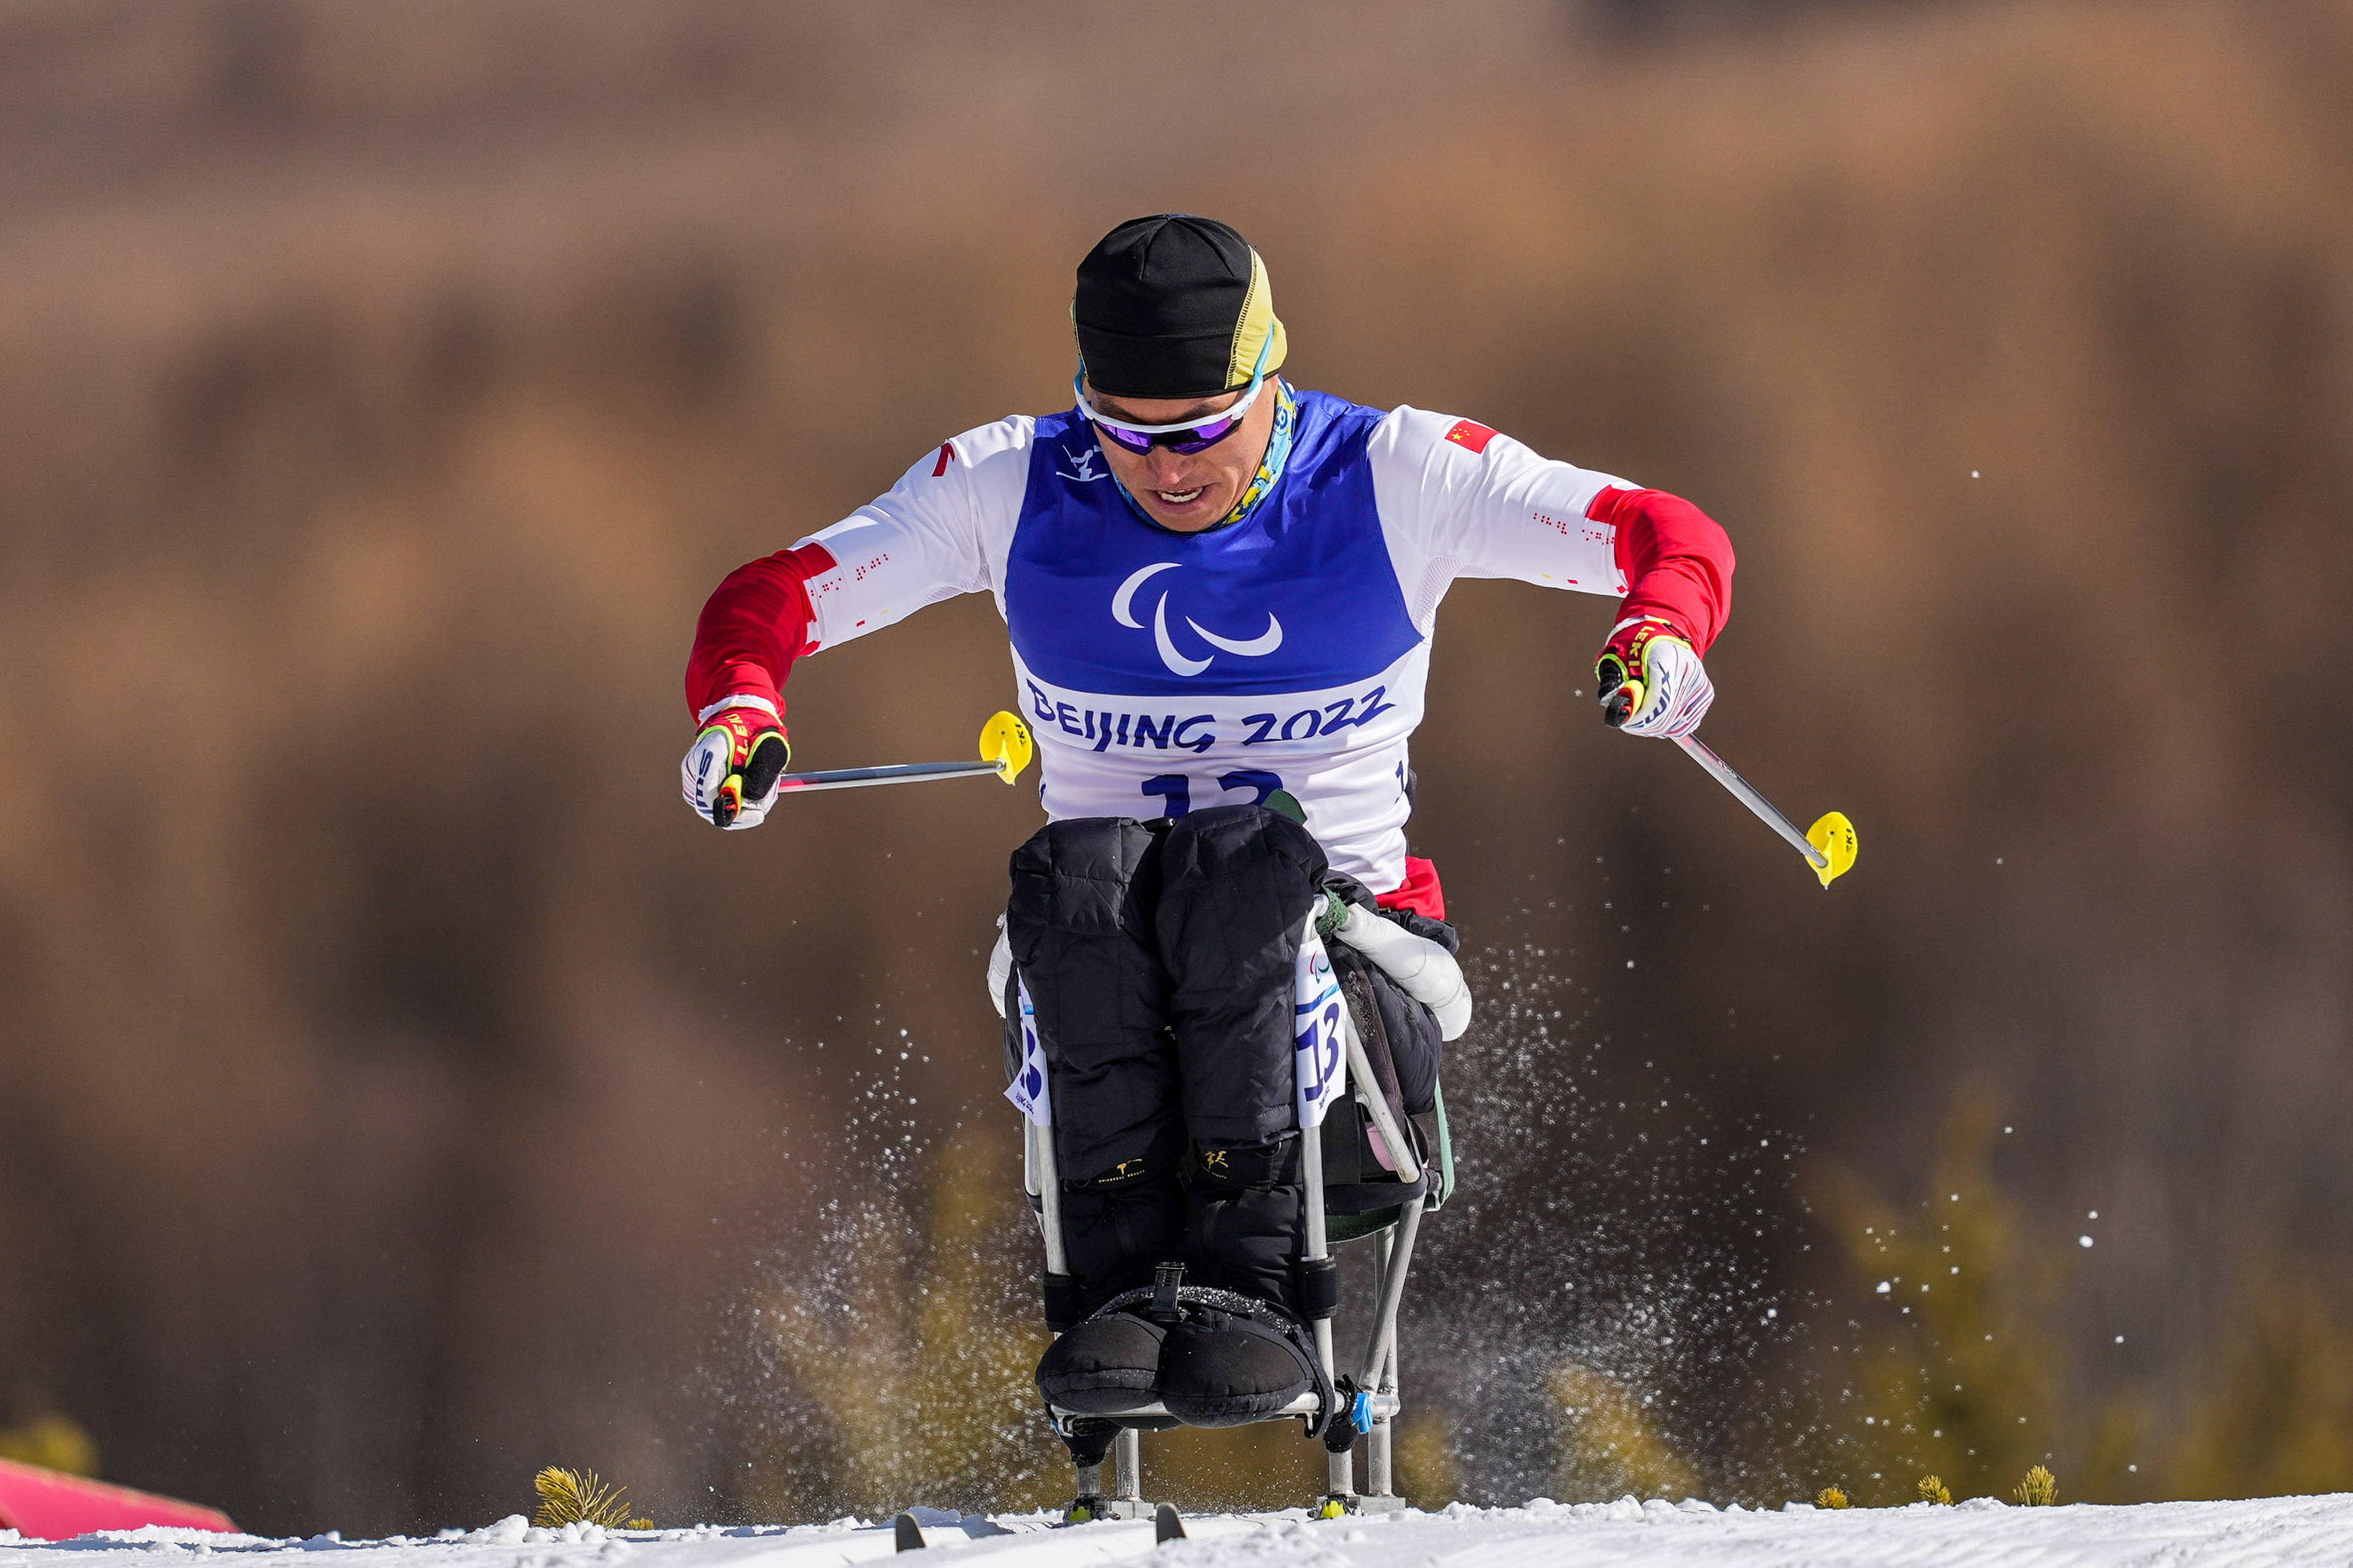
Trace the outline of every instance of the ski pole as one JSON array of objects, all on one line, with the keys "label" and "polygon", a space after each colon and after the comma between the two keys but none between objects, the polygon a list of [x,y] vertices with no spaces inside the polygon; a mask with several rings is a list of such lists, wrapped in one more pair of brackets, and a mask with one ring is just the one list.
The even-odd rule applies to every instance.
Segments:
[{"label": "ski pole", "polygon": [[1674,737],[1674,743],[1701,765],[1731,794],[1805,857],[1824,888],[1852,866],[1858,850],[1856,832],[1843,814],[1834,811],[1822,816],[1802,835],[1767,798],[1695,736]]},{"label": "ski pole", "polygon": [[813,772],[778,776],[774,788],[778,793],[865,787],[991,773],[1013,784],[1033,756],[1033,741],[1024,722],[1014,713],[1000,711],[990,719],[981,733],[978,745],[979,761],[896,764]]}]

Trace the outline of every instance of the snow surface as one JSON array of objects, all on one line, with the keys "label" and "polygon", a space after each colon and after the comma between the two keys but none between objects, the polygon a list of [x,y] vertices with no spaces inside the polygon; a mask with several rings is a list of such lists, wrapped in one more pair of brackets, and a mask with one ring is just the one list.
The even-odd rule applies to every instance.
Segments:
[{"label": "snow surface", "polygon": [[[1825,1568],[1939,1565],[2238,1568],[2353,1562],[2353,1494],[2233,1501],[2019,1509],[1979,1499],[1956,1506],[1829,1511],[1794,1504],[1778,1511],[1751,1511],[1694,1501],[1564,1505],[1540,1499],[1521,1508],[1482,1509],[1456,1504],[1441,1512],[1312,1521],[1302,1513],[1196,1516],[1186,1521],[1191,1539],[1156,1549],[1148,1520],[1052,1530],[1044,1516],[963,1516],[923,1510],[928,1551],[974,1568],[1089,1568],[1095,1563],[1151,1563],[1155,1568],[1562,1568],[1566,1565],[1725,1565],[1728,1568]],[[432,1538],[345,1542],[336,1535],[283,1540],[153,1527],[48,1543],[0,1530],[0,1568],[98,1568],[104,1560],[232,1556],[257,1568],[328,1568],[311,1553],[338,1553],[336,1568],[828,1568],[890,1558],[895,1548],[890,1523],[609,1532],[593,1526],[535,1530],[516,1515],[482,1530]]]}]

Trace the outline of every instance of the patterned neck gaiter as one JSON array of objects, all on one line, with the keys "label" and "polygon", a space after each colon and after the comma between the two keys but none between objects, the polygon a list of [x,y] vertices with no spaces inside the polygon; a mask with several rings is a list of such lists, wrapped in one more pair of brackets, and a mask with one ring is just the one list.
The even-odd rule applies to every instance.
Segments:
[{"label": "patterned neck gaiter", "polygon": [[[1276,411],[1267,449],[1256,472],[1243,489],[1233,509],[1207,532],[1232,526],[1247,519],[1279,480],[1292,450],[1298,423],[1298,403],[1287,382],[1276,376]],[[1162,527],[1114,475],[1114,483],[1135,514],[1155,528]]]},{"label": "patterned neck gaiter", "polygon": [[1291,453],[1297,425],[1298,405],[1286,383],[1277,377],[1277,406],[1267,450],[1253,478],[1239,497],[1236,506],[1218,526],[1229,526],[1246,519],[1279,479]]}]

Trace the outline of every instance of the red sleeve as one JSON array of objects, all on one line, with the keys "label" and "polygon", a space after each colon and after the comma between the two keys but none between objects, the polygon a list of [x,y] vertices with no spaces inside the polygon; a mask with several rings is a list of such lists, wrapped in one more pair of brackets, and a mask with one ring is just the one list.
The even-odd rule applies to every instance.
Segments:
[{"label": "red sleeve", "polygon": [[793,660],[807,651],[811,610],[805,580],[832,568],[836,562],[823,545],[814,542],[747,563],[729,574],[704,604],[684,679],[685,696],[690,713],[697,717],[712,704],[730,695],[747,693],[775,701],[782,714],[780,691]]},{"label": "red sleeve", "polygon": [[1603,489],[1588,509],[1588,518],[1615,526],[1616,562],[1630,585],[1621,606],[1621,618],[1645,615],[1667,620],[1686,632],[1694,649],[1704,654],[1729,618],[1735,555],[1725,531],[1691,502],[1663,491],[1612,488]]},{"label": "red sleeve", "polygon": [[1376,903],[1383,909],[1406,910],[1440,921],[1446,919],[1444,896],[1440,878],[1434,864],[1430,859],[1408,856],[1405,861],[1406,878],[1396,889],[1376,895]]}]

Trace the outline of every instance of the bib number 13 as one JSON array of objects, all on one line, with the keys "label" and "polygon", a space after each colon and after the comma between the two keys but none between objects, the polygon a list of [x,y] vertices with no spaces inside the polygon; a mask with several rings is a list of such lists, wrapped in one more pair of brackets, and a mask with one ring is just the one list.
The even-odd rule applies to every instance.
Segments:
[{"label": "bib number 13", "polygon": [[[1191,810],[1191,778],[1185,774],[1165,774],[1145,779],[1140,785],[1142,795],[1160,797],[1167,803],[1162,815],[1171,818],[1185,816]],[[1229,793],[1252,791],[1250,800],[1233,804],[1261,805],[1284,784],[1278,774],[1266,770],[1244,769],[1219,774],[1216,782],[1221,790]]]}]

